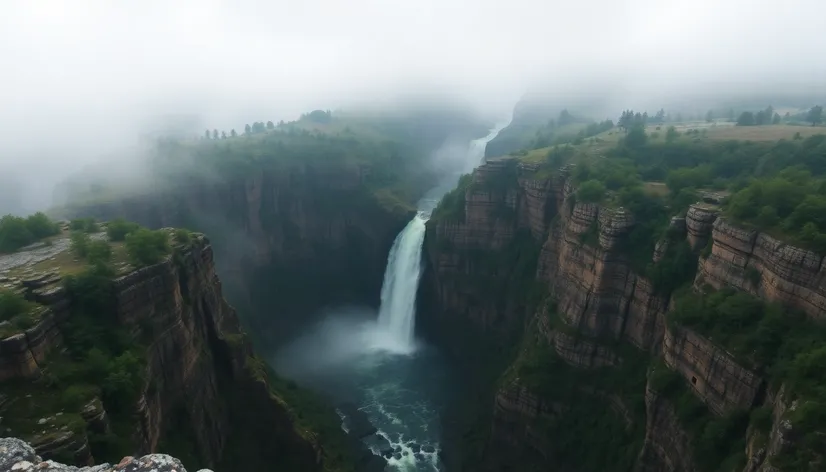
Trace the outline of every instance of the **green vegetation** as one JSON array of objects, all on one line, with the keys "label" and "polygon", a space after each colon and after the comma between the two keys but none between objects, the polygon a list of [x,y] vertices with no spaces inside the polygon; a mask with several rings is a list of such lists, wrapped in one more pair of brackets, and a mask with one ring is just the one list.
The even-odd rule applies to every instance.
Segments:
[{"label": "green vegetation", "polygon": [[461,176],[456,187],[445,195],[443,197],[432,213],[432,218],[435,220],[443,219],[464,222],[465,217],[464,213],[465,209],[465,195],[472,183],[472,177],[469,173]]},{"label": "green vegetation", "polygon": [[593,179],[581,183],[577,190],[576,197],[577,201],[585,203],[597,203],[601,202],[605,194],[606,190],[605,186],[600,181]]},{"label": "green vegetation", "polygon": [[826,252],[826,172],[826,166],[813,159],[826,157],[826,139],[810,138],[803,142],[813,147],[810,160],[791,167],[786,167],[774,174],[760,178],[754,178],[731,197],[726,209],[728,214],[739,221],[780,236],[785,240],[810,248],[822,254]]},{"label": "green vegetation", "polygon": [[645,388],[646,356],[629,346],[613,343],[608,345],[622,356],[623,361],[619,366],[584,369],[568,366],[543,339],[527,335],[520,349],[518,357],[500,381],[502,387],[517,379],[520,385],[541,396],[544,403],[565,405],[555,413],[540,417],[535,425],[549,440],[547,446],[551,448],[555,462],[570,469],[583,471],[632,470],[643,441],[645,426],[645,408],[643,394]]},{"label": "green vegetation", "polygon": [[[693,329],[726,348],[746,366],[768,377],[775,388],[785,384],[791,397],[798,400],[802,408],[795,410],[789,418],[802,439],[799,446],[787,451],[777,460],[791,470],[804,470],[803,466],[819,456],[820,431],[826,414],[826,404],[822,400],[826,394],[826,379],[821,375],[826,366],[826,350],[821,342],[826,336],[826,325],[807,319],[804,315],[786,310],[776,303],[766,303],[746,293],[728,289],[706,293],[694,294],[687,291],[675,297],[674,309],[668,314],[668,321]],[[753,420],[765,428],[765,412],[753,413]]]},{"label": "green vegetation", "polygon": [[28,301],[20,294],[4,289],[0,289],[0,322],[9,321],[11,329],[0,327],[0,335],[12,334],[13,331],[23,330],[32,327],[36,321],[40,311],[38,305]]},{"label": "green vegetation", "polygon": [[192,232],[186,229],[182,228],[176,228],[173,233],[173,238],[175,242],[181,245],[185,246],[190,244],[193,238]]},{"label": "green vegetation", "polygon": [[71,220],[69,224],[69,229],[72,231],[81,231],[87,233],[96,233],[100,231],[100,229],[94,218],[88,217],[90,218],[80,218]]},{"label": "green vegetation", "polygon": [[750,418],[745,411],[735,411],[720,417],[713,415],[701,401],[692,392],[681,375],[671,370],[660,361],[656,361],[651,369],[649,382],[653,390],[670,400],[681,425],[690,436],[695,461],[701,470],[710,472],[740,470],[745,466],[745,433]]},{"label": "green vegetation", "polygon": [[125,240],[125,244],[128,256],[131,264],[136,267],[142,267],[155,264],[159,262],[166,256],[170,254],[171,250],[169,243],[169,234],[161,230],[152,231],[144,228],[140,228],[127,234]]},{"label": "green vegetation", "polygon": [[107,231],[107,235],[110,241],[124,241],[128,234],[140,228],[141,227],[137,223],[129,222],[121,218],[118,218],[108,222],[106,230]]},{"label": "green vegetation", "polygon": [[0,218],[0,252],[13,252],[22,247],[47,237],[59,234],[61,229],[58,224],[52,221],[43,212],[38,212],[26,218],[19,217],[11,215],[6,215]]},{"label": "green vegetation", "polygon": [[70,249],[77,257],[82,258],[86,258],[88,254],[89,246],[91,243],[91,239],[87,233],[80,231],[73,231],[70,236]]}]

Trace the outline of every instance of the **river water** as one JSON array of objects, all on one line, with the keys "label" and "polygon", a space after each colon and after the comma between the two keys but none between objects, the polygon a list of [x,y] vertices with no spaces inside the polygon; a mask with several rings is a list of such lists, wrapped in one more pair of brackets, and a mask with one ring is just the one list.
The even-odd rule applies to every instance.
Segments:
[{"label": "river water", "polygon": [[[339,404],[348,403],[361,410],[378,430],[377,434],[368,437],[364,440],[376,455],[384,455],[387,471],[440,471],[440,414],[452,400],[450,396],[458,390],[454,383],[455,375],[436,349],[415,338],[416,293],[422,269],[422,248],[426,223],[441,197],[456,185],[459,174],[449,176],[419,201],[417,214],[398,235],[390,251],[383,284],[379,312],[359,307],[340,307],[329,310],[323,320],[277,353],[274,362],[277,371],[302,385],[321,392]],[[462,155],[452,157],[460,162],[459,170],[463,173],[469,172],[482,162],[486,145],[508,122],[493,128],[487,136],[470,142],[466,149],[455,150]],[[351,420],[340,410],[345,430]]]}]

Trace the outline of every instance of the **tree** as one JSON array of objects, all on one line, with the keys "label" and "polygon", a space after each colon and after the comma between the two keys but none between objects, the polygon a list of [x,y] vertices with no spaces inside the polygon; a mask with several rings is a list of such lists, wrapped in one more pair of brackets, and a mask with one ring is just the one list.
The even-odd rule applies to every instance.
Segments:
[{"label": "tree", "polygon": [[47,215],[41,212],[37,212],[26,219],[26,226],[34,239],[39,239],[57,234],[60,232],[60,228],[58,224],[50,220]]},{"label": "tree", "polygon": [[823,107],[819,105],[811,108],[807,116],[807,121],[811,122],[813,126],[820,124],[823,120]]},{"label": "tree", "polygon": [[227,139],[227,135],[225,131],[222,131],[221,134],[221,139],[223,140]]},{"label": "tree", "polygon": [[129,233],[134,232],[141,227],[136,223],[127,221],[122,218],[118,218],[109,222],[106,229],[107,235],[110,241],[123,241]]},{"label": "tree", "polygon": [[644,127],[641,125],[635,125],[627,135],[625,139],[625,144],[632,148],[638,148],[644,146],[647,142],[648,136],[646,135]]},{"label": "tree", "polygon": [[72,231],[70,238],[70,248],[74,254],[80,258],[85,258],[88,254],[89,246],[91,242],[90,236],[86,233],[81,231]]},{"label": "tree", "polygon": [[217,140],[219,135],[217,129],[214,129],[212,134],[213,138],[213,139]]},{"label": "tree", "polygon": [[237,133],[233,128],[230,133],[231,137],[237,137]]},{"label": "tree", "polygon": [[707,122],[711,123],[713,120],[714,119],[713,112],[712,110],[708,110],[708,111],[706,114],[706,119],[705,117],[706,122]]},{"label": "tree", "polygon": [[0,219],[0,252],[11,252],[32,242],[34,238],[27,226],[25,219],[11,215],[7,215]]},{"label": "tree", "polygon": [[739,126],[751,126],[755,125],[755,118],[754,113],[750,112],[743,112],[738,119],[736,125]]},{"label": "tree", "polygon": [[666,132],[665,139],[667,143],[672,143],[676,140],[679,135],[679,133],[674,126],[669,126]]},{"label": "tree", "polygon": [[757,216],[756,221],[758,225],[762,228],[766,229],[770,228],[774,226],[779,222],[779,218],[777,214],[777,210],[771,206],[767,205],[762,207],[760,211]]},{"label": "tree", "polygon": [[162,258],[170,252],[168,233],[159,230],[153,231],[143,228],[141,228],[126,235],[125,245],[130,261],[134,266],[139,267],[151,265],[160,262]]},{"label": "tree", "polygon": [[210,132],[207,128],[207,130],[205,130],[205,139],[210,139]]},{"label": "tree", "polygon": [[733,108],[729,108],[728,112],[727,113],[727,120],[731,122],[735,120],[735,112]]},{"label": "tree", "polygon": [[772,124],[776,125],[781,123],[781,117],[778,112],[777,114],[775,111],[772,121]]},{"label": "tree", "polygon": [[582,183],[577,191],[576,196],[577,201],[588,203],[597,203],[601,201],[606,191],[605,186],[597,180],[589,180]]},{"label": "tree", "polygon": [[112,249],[108,242],[101,240],[91,241],[87,246],[86,257],[90,264],[107,264],[110,262],[112,255]]},{"label": "tree", "polygon": [[767,121],[771,118],[766,116],[765,111],[761,110],[754,115],[754,124],[758,126],[766,124],[768,122]]},{"label": "tree", "polygon": [[246,124],[245,127],[245,133],[246,135],[250,135],[252,130],[251,126],[248,124]]},{"label": "tree", "polygon": [[662,107],[655,115],[654,120],[655,123],[659,123],[660,124],[665,122],[665,111]]},{"label": "tree", "polygon": [[266,124],[267,129],[269,130],[273,130],[275,126],[273,122],[272,121],[268,121]]}]

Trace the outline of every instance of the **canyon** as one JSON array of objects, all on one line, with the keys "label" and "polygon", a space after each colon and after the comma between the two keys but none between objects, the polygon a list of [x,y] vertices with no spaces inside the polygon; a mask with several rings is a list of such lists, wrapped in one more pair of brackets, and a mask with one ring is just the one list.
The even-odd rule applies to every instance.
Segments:
[{"label": "canyon", "polygon": [[[448,470],[532,471],[547,470],[727,471],[768,472],[818,467],[821,460],[803,416],[812,400],[768,366],[675,315],[687,298],[731,290],[815,320],[822,318],[826,292],[822,285],[823,258],[818,254],[732,220],[716,203],[698,202],[670,220],[648,259],[641,262],[627,241],[641,222],[630,210],[615,204],[578,202],[574,165],[551,170],[522,158],[488,158],[443,199],[426,225],[410,203],[376,189],[375,168],[364,164],[303,162],[279,168],[260,167],[235,177],[188,179],[159,191],[61,209],[63,217],[92,216],[102,221],[122,217],[152,228],[184,226],[198,230],[193,241],[157,265],[121,272],[114,281],[116,319],[136,336],[148,336],[145,379],[134,420],[115,431],[101,399],[92,398],[76,411],[36,411],[29,416],[46,420],[21,436],[33,446],[25,454],[81,465],[119,461],[119,457],[96,455],[95,435],[127,432],[135,456],[163,452],[177,456],[188,469],[265,470],[273,464],[293,470],[382,470],[375,452],[399,462],[402,453],[424,455],[422,442],[382,435],[394,448],[367,451],[358,439],[375,436],[375,424],[347,436],[332,406],[341,400],[328,396],[306,403],[309,392],[268,369],[274,353],[321,320],[326,307],[356,304],[377,308],[392,244],[411,219],[424,231],[421,283],[414,301],[409,283],[404,288],[406,310],[416,304],[416,338],[438,348],[441,356],[423,360],[403,388],[434,396],[426,382],[457,384],[456,394],[438,408],[438,425],[425,421],[424,428],[440,429],[441,437],[428,444],[428,462]],[[47,310],[38,325],[0,341],[0,381],[30,385],[48,376],[55,356],[66,348],[65,326],[78,302],[64,289],[60,274],[38,272],[13,281]],[[690,255],[691,279],[662,283],[650,269],[674,260],[685,247]],[[25,388],[1,399],[0,410],[27,404]],[[407,367],[394,361],[373,373],[391,378]],[[428,376],[429,361],[450,364],[449,370]],[[62,429],[62,415],[81,419],[82,427]],[[423,195],[429,179],[418,176],[415,197]]]},{"label": "canyon", "polygon": [[[459,448],[479,450],[456,463],[456,470],[604,470],[679,471],[707,470],[708,464],[699,461],[690,425],[678,415],[679,401],[657,380],[666,372],[680,376],[675,384],[703,403],[694,415],[722,418],[759,409],[771,411],[770,427],[760,432],[754,425],[737,433],[740,442],[731,446],[729,462],[713,464],[714,470],[778,471],[773,459],[802,447],[789,413],[805,400],[791,400],[786,384],[769,382],[766,372],[697,331],[668,319],[675,302],[672,295],[663,293],[630,258],[622,239],[635,226],[634,216],[622,208],[576,201],[571,166],[550,175],[538,175],[538,166],[513,158],[489,159],[473,173],[471,182],[458,190],[459,211],[435,216],[428,224],[426,244],[428,264],[422,288],[435,299],[423,322],[458,339],[462,329],[493,346],[517,345],[516,350],[499,350],[512,361],[489,387],[490,395],[477,398],[477,410],[490,419],[468,428],[486,428],[491,434],[481,445],[462,444]],[[757,231],[742,229],[723,216],[715,205],[698,203],[691,206],[684,217],[672,217],[667,234],[658,243],[650,264],[669,257],[669,247],[686,242],[700,254],[694,284],[696,290],[733,288],[804,313],[811,319],[822,317],[822,256]],[[457,340],[456,356],[470,358],[480,351],[462,352],[466,343]]]}]

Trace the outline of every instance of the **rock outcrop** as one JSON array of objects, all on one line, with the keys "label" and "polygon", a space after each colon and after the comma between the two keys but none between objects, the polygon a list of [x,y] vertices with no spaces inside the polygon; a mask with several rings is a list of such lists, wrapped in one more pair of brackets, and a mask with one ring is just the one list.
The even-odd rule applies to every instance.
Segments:
[{"label": "rock outcrop", "polygon": [[[171,434],[190,439],[201,462],[211,466],[222,463],[230,440],[243,442],[255,464],[270,463],[290,464],[298,470],[315,470],[321,468],[321,449],[310,432],[299,430],[283,402],[273,396],[265,375],[249,367],[254,354],[251,345],[241,330],[235,311],[223,298],[221,283],[216,275],[211,242],[204,236],[198,236],[161,262],[138,270],[128,270],[113,281],[114,299],[113,316],[135,336],[146,336],[150,339],[145,352],[145,383],[140,390],[132,436],[129,440],[137,453],[146,454],[157,451],[161,442]],[[5,432],[26,437],[43,458],[65,458],[79,465],[90,465],[97,460],[91,452],[86,432],[105,433],[109,427],[106,410],[97,398],[78,411],[48,410],[48,405],[34,405],[39,401],[18,388],[14,394],[0,402],[0,416],[4,417],[23,408],[36,408],[43,417],[32,431],[16,431],[19,422],[10,422]],[[67,308],[75,302],[65,289],[52,290],[51,303],[35,327],[4,341],[0,357],[4,366],[18,366],[4,370],[6,376],[15,375],[17,383],[35,377],[54,360],[47,356],[57,353],[65,321],[73,315]],[[64,419],[74,415],[86,426],[61,429]]]},{"label": "rock outcrop", "polygon": [[749,410],[754,406],[763,387],[763,380],[753,372],[739,365],[730,354],[702,336],[686,328],[675,327],[666,329],[663,344],[663,357],[666,364],[684,377],[695,393],[716,414],[721,415],[738,410]]},{"label": "rock outcrop", "polygon": [[[119,463],[114,465],[106,463],[95,466],[85,467],[78,467],[62,464],[52,461],[45,461],[36,454],[34,449],[23,441],[16,438],[0,438],[0,470],[20,472],[152,472],[187,472],[179,460],[164,454],[151,454],[139,458],[129,457],[124,457]],[[207,469],[202,469],[198,472],[212,472]]]},{"label": "rock outcrop", "polygon": [[637,472],[692,472],[696,470],[690,444],[690,437],[681,424],[672,404],[647,385],[645,393],[646,417],[646,428],[645,439],[637,461]]},{"label": "rock outcrop", "polygon": [[826,287],[822,255],[787,244],[767,234],[754,230],[742,229],[724,218],[718,218],[713,224],[711,254],[700,263],[698,283],[706,283],[715,288],[732,287],[748,292],[768,301],[775,301],[802,311],[810,317],[819,319],[826,316]]}]

